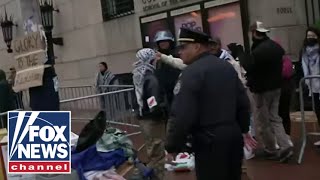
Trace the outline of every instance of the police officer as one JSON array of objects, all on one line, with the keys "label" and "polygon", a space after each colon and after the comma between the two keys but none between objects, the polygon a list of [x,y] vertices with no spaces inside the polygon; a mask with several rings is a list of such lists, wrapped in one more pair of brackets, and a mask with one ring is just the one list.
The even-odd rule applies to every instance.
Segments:
[{"label": "police officer", "polygon": [[178,152],[185,142],[187,135],[192,134],[193,138],[193,149],[195,153],[196,173],[198,180],[236,180],[241,179],[241,170],[244,140],[247,145],[255,146],[255,142],[248,133],[250,116],[249,111],[249,101],[243,86],[236,72],[230,63],[222,61],[210,53],[209,41],[210,37],[204,33],[187,29],[181,28],[179,39],[181,44],[179,54],[184,63],[188,65],[184,70],[181,77],[176,86],[174,91],[176,96],[172,106],[171,116],[168,123],[166,147],[167,152],[171,155]]},{"label": "police officer", "polygon": [[[157,66],[156,75],[159,80],[160,85],[162,89],[161,94],[161,95],[166,97],[169,105],[170,106],[173,100],[174,95],[173,94],[173,90],[176,82],[180,73],[180,70],[174,68],[164,63],[159,61],[156,66],[156,68]],[[156,35],[155,36],[154,42],[155,42],[157,46],[157,50],[161,53],[170,56],[177,57],[177,54],[175,50],[175,44],[173,36],[171,32],[169,31],[158,31]]]}]

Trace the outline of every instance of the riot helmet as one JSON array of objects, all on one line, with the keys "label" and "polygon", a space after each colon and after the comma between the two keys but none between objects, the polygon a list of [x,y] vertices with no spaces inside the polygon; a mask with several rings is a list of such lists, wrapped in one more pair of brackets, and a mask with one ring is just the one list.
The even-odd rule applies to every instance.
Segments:
[{"label": "riot helmet", "polygon": [[155,36],[154,41],[156,43],[160,42],[161,41],[174,41],[174,38],[171,32],[169,31],[158,31]]},{"label": "riot helmet", "polygon": [[154,41],[157,46],[159,52],[160,52],[167,55],[171,55],[173,52],[174,47],[175,45],[174,38],[171,32],[169,31],[158,31],[155,36]]}]

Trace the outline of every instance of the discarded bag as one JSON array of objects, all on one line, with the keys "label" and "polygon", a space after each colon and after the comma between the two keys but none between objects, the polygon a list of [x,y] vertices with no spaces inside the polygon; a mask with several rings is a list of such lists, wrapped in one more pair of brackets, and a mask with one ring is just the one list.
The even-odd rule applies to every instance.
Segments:
[{"label": "discarded bag", "polygon": [[104,111],[100,111],[93,120],[92,120],[84,127],[79,136],[78,143],[77,142],[76,152],[80,152],[88,148],[96,143],[102,136],[103,135],[107,125],[106,119],[106,115]]}]

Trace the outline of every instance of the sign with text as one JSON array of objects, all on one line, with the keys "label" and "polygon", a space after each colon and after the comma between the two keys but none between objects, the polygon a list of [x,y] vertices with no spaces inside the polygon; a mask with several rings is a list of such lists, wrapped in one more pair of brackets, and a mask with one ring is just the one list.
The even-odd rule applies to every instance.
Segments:
[{"label": "sign with text", "polygon": [[15,58],[17,62],[17,66],[16,66],[18,71],[30,68],[30,67],[34,67],[39,65],[43,65],[43,60],[46,59],[46,51],[42,50],[37,51],[33,52],[32,52],[25,55],[17,56]]},{"label": "sign with text", "polygon": [[304,24],[305,22],[305,17],[303,17],[303,14],[305,14],[304,9],[302,8],[304,1],[282,0],[281,1],[277,0],[270,0],[266,1],[252,1],[249,3],[249,7],[252,7],[250,13],[250,17],[253,21],[258,20],[262,22],[263,22],[266,27],[284,27],[292,25]]},{"label": "sign with text", "polygon": [[148,11],[157,9],[170,6],[175,5],[179,3],[185,2],[189,0],[140,0],[142,1],[143,11]]},{"label": "sign with text", "polygon": [[13,89],[17,92],[23,90],[33,87],[42,86],[42,81],[45,65],[44,67],[44,63],[46,58],[46,44],[44,36],[39,32],[33,32],[29,33],[23,37],[13,40],[13,45],[14,57],[16,61],[16,66],[17,72]]},{"label": "sign with text", "polygon": [[27,88],[42,86],[43,84],[43,76],[44,70],[46,66],[44,65],[41,65],[37,66],[23,70],[17,72],[13,89],[16,92],[18,92],[22,90],[29,89]]},{"label": "sign with text", "polygon": [[181,27],[186,28],[201,31],[203,30],[201,14],[200,12],[191,12],[193,13],[189,13],[178,16],[177,15],[174,19],[175,33],[176,37],[179,37],[179,32]]},{"label": "sign with text", "polygon": [[28,55],[28,53],[33,52],[40,50],[45,50],[46,44],[45,45],[45,40],[43,36],[40,32],[32,32],[20,38],[13,40],[13,49],[15,58],[17,56]]}]

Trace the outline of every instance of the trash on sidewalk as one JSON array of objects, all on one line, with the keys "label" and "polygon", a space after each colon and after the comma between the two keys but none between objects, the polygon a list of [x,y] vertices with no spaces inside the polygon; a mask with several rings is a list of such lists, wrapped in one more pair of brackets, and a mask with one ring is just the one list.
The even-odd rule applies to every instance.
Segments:
[{"label": "trash on sidewalk", "polygon": [[254,154],[252,149],[247,149],[246,147],[242,148],[244,149],[244,158],[247,160],[249,160],[255,157],[255,154]]},{"label": "trash on sidewalk", "polygon": [[[106,179],[105,177],[109,172],[109,175],[122,177],[126,175],[116,170],[123,168],[123,166],[127,169],[131,169],[136,168],[139,173],[144,177],[151,176],[152,172],[150,168],[145,167],[138,159],[136,155],[137,153],[134,151],[132,142],[127,136],[125,132],[113,127],[108,126],[103,122],[106,122],[105,116],[105,112],[100,112],[94,119],[87,124],[80,134],[77,146],[72,152],[72,162],[71,164],[73,169],[77,170],[80,180],[101,180]],[[138,168],[142,166],[145,168]],[[115,172],[120,174],[114,174],[114,172]]]},{"label": "trash on sidewalk", "polygon": [[176,156],[175,161],[173,161],[169,164],[170,163],[165,164],[165,168],[169,171],[182,172],[187,172],[192,171],[195,167],[195,159],[193,154],[185,153],[180,153]]},{"label": "trash on sidewalk", "polygon": [[110,169],[106,171],[91,171],[87,172],[84,174],[87,179],[90,180],[106,180],[113,179],[122,180],[126,180],[123,177],[116,173],[115,169],[113,168],[111,169]]},{"label": "trash on sidewalk", "polygon": [[72,147],[76,146],[78,141],[79,137],[78,135],[72,132],[71,132],[70,136],[71,140],[71,145]]}]

